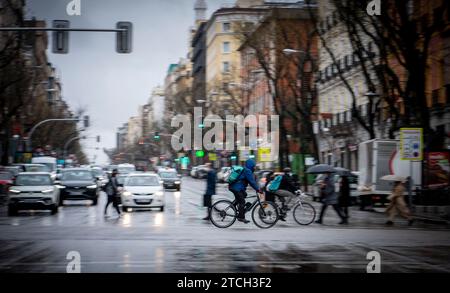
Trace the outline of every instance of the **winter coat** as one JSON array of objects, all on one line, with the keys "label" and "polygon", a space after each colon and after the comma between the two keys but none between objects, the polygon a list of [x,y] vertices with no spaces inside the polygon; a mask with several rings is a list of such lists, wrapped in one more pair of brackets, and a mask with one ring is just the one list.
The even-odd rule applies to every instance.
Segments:
[{"label": "winter coat", "polygon": [[325,204],[329,205],[333,205],[338,203],[338,197],[335,191],[335,185],[334,176],[330,173],[324,180],[323,185],[324,183],[324,187],[322,187],[322,202]]},{"label": "winter coat", "polygon": [[397,209],[402,215],[407,215],[411,214],[404,199],[404,196],[405,188],[404,184],[399,184],[394,187],[394,188],[391,194],[388,198],[390,202],[386,210],[388,214],[394,213],[395,214]]},{"label": "winter coat", "polygon": [[259,191],[260,189],[254,178],[253,171],[254,173],[255,165],[255,161],[251,160],[247,160],[245,164],[245,166],[242,172],[238,178],[237,181],[232,184],[230,184],[229,189],[236,192],[245,191],[249,183],[254,190]]},{"label": "winter coat", "polygon": [[342,177],[341,179],[340,186],[339,205],[342,207],[346,207],[350,206],[351,202],[350,195],[350,184],[347,177]]},{"label": "winter coat", "polygon": [[210,169],[207,174],[207,184],[206,195],[212,195],[216,194],[216,184],[217,178],[215,170],[211,169]]}]

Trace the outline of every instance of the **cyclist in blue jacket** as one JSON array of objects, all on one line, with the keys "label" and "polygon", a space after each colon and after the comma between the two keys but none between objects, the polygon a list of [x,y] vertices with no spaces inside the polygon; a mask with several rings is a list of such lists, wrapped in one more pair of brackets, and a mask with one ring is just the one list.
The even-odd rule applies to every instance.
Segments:
[{"label": "cyclist in blue jacket", "polygon": [[238,210],[237,220],[245,223],[249,223],[249,221],[245,219],[245,199],[247,196],[246,189],[249,184],[258,194],[261,194],[262,192],[255,180],[253,174],[256,164],[254,160],[249,159],[245,162],[245,166],[243,170],[235,182],[229,185],[229,190],[233,193],[235,197],[237,202]]}]

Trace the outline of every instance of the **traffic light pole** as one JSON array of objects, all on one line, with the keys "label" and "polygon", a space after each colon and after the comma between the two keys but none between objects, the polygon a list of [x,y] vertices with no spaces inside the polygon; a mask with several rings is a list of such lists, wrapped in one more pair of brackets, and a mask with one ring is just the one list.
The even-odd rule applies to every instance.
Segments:
[{"label": "traffic light pole", "polygon": [[126,29],[99,29],[79,28],[50,28],[30,27],[0,27],[0,31],[26,31],[24,32],[31,31],[58,31],[63,32],[68,31],[89,32],[125,32],[128,30]]},{"label": "traffic light pole", "polygon": [[40,126],[46,123],[50,122],[61,121],[66,121],[64,122],[71,121],[75,121],[77,122],[81,120],[78,118],[63,118],[59,119],[50,119],[44,120],[36,124],[30,131],[27,138],[27,146],[29,152],[32,146],[31,141],[32,143],[32,136],[36,129]]}]

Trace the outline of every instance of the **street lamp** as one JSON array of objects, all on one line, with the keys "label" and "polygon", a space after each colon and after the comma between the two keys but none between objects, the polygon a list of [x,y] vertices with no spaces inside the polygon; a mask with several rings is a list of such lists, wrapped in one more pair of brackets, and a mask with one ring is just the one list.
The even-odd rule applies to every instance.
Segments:
[{"label": "street lamp", "polygon": [[306,52],[302,50],[298,50],[294,49],[286,48],[287,49],[283,49],[282,51],[285,55],[300,54],[306,54]]}]

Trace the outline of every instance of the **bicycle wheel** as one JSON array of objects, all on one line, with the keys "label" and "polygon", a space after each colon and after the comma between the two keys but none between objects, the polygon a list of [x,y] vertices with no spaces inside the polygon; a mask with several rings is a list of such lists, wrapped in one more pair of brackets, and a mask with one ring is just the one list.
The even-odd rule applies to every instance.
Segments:
[{"label": "bicycle wheel", "polygon": [[236,221],[237,215],[237,211],[235,207],[231,201],[227,200],[220,200],[213,204],[210,211],[210,219],[213,225],[219,228],[225,228],[229,227]]},{"label": "bicycle wheel", "polygon": [[252,215],[253,222],[260,228],[266,229],[271,227],[275,225],[279,218],[277,206],[274,203],[266,201],[264,201],[260,203],[262,204],[258,204],[253,208]]},{"label": "bicycle wheel", "polygon": [[311,224],[314,220],[316,215],[316,213],[315,209],[311,204],[302,202],[301,204],[299,203],[296,205],[293,211],[293,215],[296,222],[300,225],[307,225]]}]

